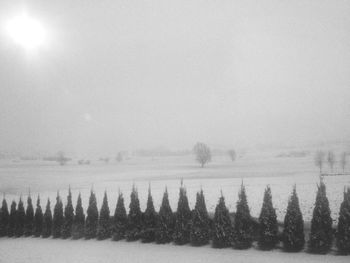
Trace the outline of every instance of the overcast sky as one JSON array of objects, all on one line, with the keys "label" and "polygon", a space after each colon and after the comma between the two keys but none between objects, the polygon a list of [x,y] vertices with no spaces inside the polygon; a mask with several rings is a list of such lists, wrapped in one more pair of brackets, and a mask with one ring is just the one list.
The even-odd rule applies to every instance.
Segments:
[{"label": "overcast sky", "polygon": [[[23,1],[1,0],[0,8],[0,151],[41,152],[54,152],[61,150],[77,154],[98,153],[163,145],[174,148],[190,148],[198,140],[214,146],[244,146],[258,143],[303,142],[318,140],[349,139],[350,126],[350,1],[318,0],[293,1],[175,0],[101,0],[97,1],[77,0]],[[34,52],[25,51],[10,39],[3,25],[23,10],[41,22],[47,33],[47,40],[44,46]]]}]

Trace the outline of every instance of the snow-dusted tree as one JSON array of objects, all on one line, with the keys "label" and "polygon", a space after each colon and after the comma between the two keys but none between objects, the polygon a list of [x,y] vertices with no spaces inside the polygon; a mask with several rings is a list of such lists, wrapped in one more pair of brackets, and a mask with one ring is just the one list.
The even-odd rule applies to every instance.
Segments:
[{"label": "snow-dusted tree", "polygon": [[322,151],[317,151],[315,155],[315,162],[316,166],[320,169],[320,173],[322,173],[323,163],[324,165],[325,159],[325,153]]},{"label": "snow-dusted tree", "polygon": [[327,161],[329,166],[331,170],[332,173],[333,171],[334,166],[336,159],[335,161],[335,156],[334,152],[330,151],[329,151],[327,155]]},{"label": "snow-dusted tree", "polygon": [[34,210],[31,197],[29,193],[29,195],[27,199],[27,205],[25,219],[24,235],[27,236],[31,236],[33,233],[34,214]]},{"label": "snow-dusted tree", "polygon": [[76,206],[72,229],[72,235],[73,239],[79,239],[83,237],[84,237],[85,216],[82,204],[81,194],[79,193]]},{"label": "snow-dusted tree", "polygon": [[211,153],[210,149],[206,144],[199,142],[197,143],[196,143],[193,149],[193,151],[196,156],[197,163],[198,161],[203,169],[205,164],[211,161]]},{"label": "snow-dusted tree", "polygon": [[43,225],[43,214],[42,209],[40,203],[40,198],[38,194],[36,208],[34,217],[33,230],[33,235],[36,237],[40,237],[41,233],[42,233]]},{"label": "snow-dusted tree", "polygon": [[294,186],[293,191],[288,203],[287,212],[284,221],[283,240],[283,244],[284,250],[289,251],[295,251],[293,252],[299,251],[303,249],[305,243],[304,228],[304,223],[302,215],[300,209],[298,197],[296,191],[296,186]]},{"label": "snow-dusted tree", "polygon": [[63,204],[60,197],[58,192],[57,191],[56,203],[54,209],[53,219],[52,223],[53,225],[52,230],[52,234],[54,238],[58,238],[61,237],[62,228],[63,228],[64,219],[63,208]]},{"label": "snow-dusted tree", "polygon": [[109,209],[107,195],[106,191],[105,190],[102,206],[100,212],[100,214],[98,224],[98,228],[97,237],[99,240],[103,240],[109,238],[111,235],[110,215],[110,211]]},{"label": "snow-dusted tree", "polygon": [[155,234],[157,223],[158,216],[154,208],[153,199],[151,193],[151,189],[149,185],[148,194],[147,206],[143,216],[143,222],[142,227],[141,238],[142,242],[147,243],[156,241],[155,240]]},{"label": "snow-dusted tree", "polygon": [[130,197],[130,201],[128,219],[127,229],[126,233],[126,237],[127,241],[134,241],[139,239],[142,228],[142,214],[139,201],[137,189],[136,189],[135,185],[133,185],[132,190]]},{"label": "snow-dusted tree", "polygon": [[6,236],[7,234],[7,230],[9,222],[9,212],[7,202],[5,198],[5,196],[2,201],[2,206],[0,210],[0,237]]},{"label": "snow-dusted tree", "polygon": [[311,230],[309,238],[308,247],[310,252],[323,254],[327,253],[330,249],[332,245],[333,237],[332,223],[331,212],[329,207],[329,203],[326,194],[326,188],[325,184],[321,181],[318,188],[315,205],[313,212],[313,215],[311,223]]},{"label": "snow-dusted tree", "polygon": [[88,239],[95,238],[97,234],[98,220],[98,211],[96,198],[95,194],[92,189],[91,191],[89,201],[89,205],[87,210],[87,214],[85,226],[85,238]]},{"label": "snow-dusted tree", "polygon": [[230,149],[228,152],[228,154],[232,162],[234,162],[236,159],[236,153],[234,149]]},{"label": "snow-dusted tree", "polygon": [[168,243],[172,241],[172,237],[174,230],[174,226],[175,220],[174,215],[170,206],[168,196],[168,192],[166,187],[164,194],[163,195],[162,203],[159,211],[158,222],[156,230],[156,242],[160,244]]},{"label": "snow-dusted tree", "polygon": [[260,249],[267,250],[274,248],[278,241],[278,226],[276,212],[273,206],[270,186],[267,186],[265,190],[262,208],[259,218],[259,235],[258,244]]},{"label": "snow-dusted tree", "polygon": [[233,232],[232,223],[230,218],[229,211],[225,204],[225,200],[221,192],[221,196],[215,210],[215,213],[213,223],[214,227],[213,232],[213,247],[216,248],[223,248],[231,246],[232,238],[232,230]]},{"label": "snow-dusted tree", "polygon": [[345,152],[344,151],[341,155],[340,162],[342,169],[343,173],[345,173],[345,169],[347,164],[347,153]]},{"label": "snow-dusted tree", "polygon": [[246,249],[251,247],[253,239],[252,234],[253,228],[252,224],[252,220],[249,209],[244,185],[242,183],[236,208],[236,212],[235,217],[233,228],[233,244],[235,248],[240,249]]},{"label": "snow-dusted tree", "polygon": [[183,185],[181,180],[181,185],[179,193],[179,197],[177,211],[175,217],[175,225],[173,237],[174,242],[178,245],[182,245],[190,242],[191,219],[191,211],[189,207],[188,200],[185,187]]},{"label": "snow-dusted tree", "polygon": [[202,188],[201,191],[197,193],[196,197],[196,201],[195,208],[192,213],[192,220],[190,236],[190,240],[192,245],[194,246],[198,246],[205,245],[209,243],[210,236],[210,232],[209,217],[206,206],[204,194]]},{"label": "snow-dusted tree", "polygon": [[350,188],[348,188],[346,192],[344,188],[344,199],[341,205],[339,215],[337,231],[336,245],[340,254],[350,254]]},{"label": "snow-dusted tree", "polygon": [[8,237],[13,237],[15,235],[16,219],[16,215],[17,211],[16,209],[17,205],[15,201],[13,200],[11,204],[9,217],[9,221],[8,225],[7,232]]},{"label": "snow-dusted tree", "polygon": [[44,215],[43,221],[42,236],[43,238],[47,238],[47,237],[51,236],[52,232],[52,216],[50,204],[50,200],[48,198],[46,208]]},{"label": "snow-dusted tree", "polygon": [[72,233],[72,229],[74,218],[74,210],[72,202],[72,196],[70,187],[69,187],[67,199],[67,203],[64,210],[64,223],[62,229],[62,238],[67,238],[71,237]]},{"label": "snow-dusted tree", "polygon": [[113,228],[112,226],[113,232],[113,240],[118,241],[125,238],[125,234],[127,226],[128,220],[128,219],[125,207],[124,200],[122,193],[119,191],[118,201],[117,202],[113,220]]},{"label": "snow-dusted tree", "polygon": [[17,207],[16,216],[15,234],[18,237],[22,236],[24,233],[24,228],[26,220],[24,205],[22,199],[22,197],[21,196]]}]

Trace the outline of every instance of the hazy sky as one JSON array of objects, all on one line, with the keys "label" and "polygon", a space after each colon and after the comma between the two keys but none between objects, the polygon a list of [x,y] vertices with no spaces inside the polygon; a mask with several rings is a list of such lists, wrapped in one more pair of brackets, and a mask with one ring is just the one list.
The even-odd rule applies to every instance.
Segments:
[{"label": "hazy sky", "polygon": [[[302,142],[312,140],[349,139],[350,126],[350,1],[318,0],[293,1],[175,0],[101,0],[97,1],[77,0],[0,1],[0,151],[47,152],[63,151],[79,154],[107,152],[112,153],[122,149],[150,147],[161,145],[178,148],[190,148],[198,140],[214,146],[234,145],[239,146],[283,141]],[[47,43],[34,52],[29,52],[13,43],[4,29],[4,23],[24,10],[41,22],[47,33]]]}]

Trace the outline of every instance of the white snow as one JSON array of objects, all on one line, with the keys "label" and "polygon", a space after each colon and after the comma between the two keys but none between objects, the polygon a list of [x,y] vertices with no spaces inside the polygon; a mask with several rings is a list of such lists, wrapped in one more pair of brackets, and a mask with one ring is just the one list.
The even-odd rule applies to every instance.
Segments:
[{"label": "white snow", "polygon": [[305,252],[293,253],[287,253],[277,249],[273,251],[260,251],[254,248],[247,250],[235,250],[230,248],[222,249],[215,249],[208,246],[202,247],[180,246],[169,244],[165,245],[149,244],[143,244],[139,242],[126,242],[124,241],[116,242],[109,240],[102,241],[92,240],[69,240],[33,238],[0,238],[0,262],[3,263],[69,263],[73,262],[90,263],[124,263],[155,263],[204,262],[213,263],[217,262],[254,263],[258,262],[263,263],[296,263],[305,262],[314,263],[330,262],[334,263],[339,262],[349,262],[349,256],[337,256],[333,254],[321,255],[313,255]]}]

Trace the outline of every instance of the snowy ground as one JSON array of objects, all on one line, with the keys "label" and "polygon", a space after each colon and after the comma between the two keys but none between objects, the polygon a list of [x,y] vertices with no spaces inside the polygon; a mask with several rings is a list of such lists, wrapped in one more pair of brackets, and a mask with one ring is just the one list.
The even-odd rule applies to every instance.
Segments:
[{"label": "snowy ground", "polygon": [[[108,193],[110,208],[113,214],[119,188],[125,195],[126,206],[128,206],[131,187],[134,182],[138,188],[141,206],[144,210],[146,203],[148,183],[151,183],[155,206],[158,210],[160,205],[164,188],[168,187],[171,206],[175,210],[177,205],[178,193],[181,177],[186,185],[191,208],[195,202],[195,194],[202,186],[205,193],[208,210],[213,212],[218,199],[222,190],[226,199],[226,203],[230,210],[234,212],[240,186],[243,179],[247,191],[249,204],[253,216],[258,216],[261,208],[264,187],[268,184],[272,187],[273,201],[276,208],[279,220],[283,220],[288,200],[293,184],[296,184],[302,211],[306,222],[311,219],[316,190],[316,185],[319,179],[318,170],[314,165],[313,154],[300,158],[276,157],[282,151],[268,152],[248,152],[232,163],[227,156],[214,156],[212,163],[202,169],[195,162],[193,156],[144,158],[132,158],[121,163],[112,162],[108,164],[100,162],[94,162],[87,166],[79,166],[75,162],[62,167],[53,162],[37,162],[23,161],[19,163],[0,161],[0,192],[5,193],[9,202],[13,199],[17,200],[21,194],[26,199],[29,187],[33,196],[40,194],[43,207],[49,196],[53,202],[58,189],[65,203],[68,186],[72,187],[74,203],[79,192],[83,193],[83,206],[86,208],[90,189],[93,185],[100,206],[105,189]],[[325,177],[326,186],[333,218],[336,222],[343,193],[344,186],[350,186],[350,175]]]},{"label": "snowy ground", "polygon": [[326,262],[349,262],[349,256],[338,256],[334,254],[320,255],[314,255],[303,252],[297,253],[286,253],[277,249],[273,251],[260,251],[253,248],[248,250],[220,249],[214,249],[207,246],[203,247],[199,247],[167,245],[145,244],[137,242],[115,242],[108,240],[105,241],[87,240],[59,240],[35,238],[0,238],[0,263],[20,263],[24,262],[31,263],[63,263],[68,262],[97,263],[122,262],[132,263],[165,262],[169,263],[174,262],[206,262],[210,263],[217,262],[226,263],[224,262],[249,263],[263,262],[274,263],[313,262],[317,263]]}]

